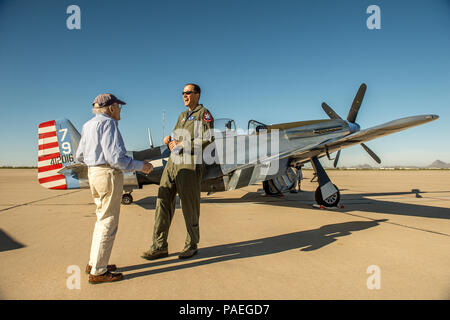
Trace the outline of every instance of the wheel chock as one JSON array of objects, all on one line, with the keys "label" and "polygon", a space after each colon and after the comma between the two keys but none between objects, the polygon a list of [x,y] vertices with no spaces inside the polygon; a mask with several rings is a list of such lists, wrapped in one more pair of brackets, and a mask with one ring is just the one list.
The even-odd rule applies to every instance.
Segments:
[{"label": "wheel chock", "polygon": [[324,210],[333,210],[344,209],[344,205],[340,205],[331,207],[328,207],[321,205],[315,203],[315,204],[311,205],[315,208],[321,209]]}]

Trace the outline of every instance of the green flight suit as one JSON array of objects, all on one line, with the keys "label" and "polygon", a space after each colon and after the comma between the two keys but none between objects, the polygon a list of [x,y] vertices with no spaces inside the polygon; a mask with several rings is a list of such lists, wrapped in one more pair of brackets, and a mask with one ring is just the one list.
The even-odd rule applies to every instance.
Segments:
[{"label": "green flight suit", "polygon": [[199,231],[200,197],[201,185],[204,168],[204,164],[201,152],[207,145],[213,141],[213,137],[212,133],[214,121],[209,111],[200,104],[192,111],[188,110],[180,114],[176,125],[174,129],[173,139],[183,142],[183,148],[181,153],[177,154],[173,150],[169,159],[165,167],[161,178],[156,205],[152,250],[167,250],[168,246],[167,239],[170,226],[175,210],[177,191],[180,198],[187,231],[187,235],[185,243],[185,248],[196,247],[200,237]]}]

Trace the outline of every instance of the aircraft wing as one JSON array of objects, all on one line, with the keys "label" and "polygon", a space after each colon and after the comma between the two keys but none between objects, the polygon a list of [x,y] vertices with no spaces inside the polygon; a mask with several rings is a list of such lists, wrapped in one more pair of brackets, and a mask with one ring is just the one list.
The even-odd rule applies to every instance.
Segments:
[{"label": "aircraft wing", "polygon": [[365,129],[343,137],[327,140],[308,150],[295,150],[289,153],[290,158],[306,162],[311,156],[320,156],[326,154],[327,149],[329,153],[368,141],[397,132],[404,130],[408,128],[423,124],[437,119],[438,115],[418,115],[420,116],[415,116],[403,118],[388,122],[380,125]]}]

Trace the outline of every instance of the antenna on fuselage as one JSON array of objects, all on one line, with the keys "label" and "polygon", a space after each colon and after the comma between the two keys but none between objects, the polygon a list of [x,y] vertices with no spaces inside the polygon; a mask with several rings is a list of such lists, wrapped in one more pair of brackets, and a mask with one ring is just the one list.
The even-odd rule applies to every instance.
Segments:
[{"label": "antenna on fuselage", "polygon": [[150,128],[148,128],[148,134],[150,147],[152,148],[154,147],[152,138]]},{"label": "antenna on fuselage", "polygon": [[165,136],[165,110],[163,110],[162,113],[162,127],[163,139]]}]

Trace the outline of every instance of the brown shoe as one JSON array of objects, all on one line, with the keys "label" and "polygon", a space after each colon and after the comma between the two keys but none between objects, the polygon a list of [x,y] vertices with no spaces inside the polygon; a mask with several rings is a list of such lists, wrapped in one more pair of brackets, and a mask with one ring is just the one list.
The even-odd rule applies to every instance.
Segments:
[{"label": "brown shoe", "polygon": [[[113,271],[117,270],[117,266],[114,264],[110,265],[107,265],[107,271]],[[86,267],[85,271],[87,274],[91,274],[90,273],[92,269],[92,266],[88,264]]]},{"label": "brown shoe", "polygon": [[89,283],[94,284],[102,283],[107,282],[113,282],[118,281],[123,279],[123,274],[121,273],[112,273],[108,271],[107,272],[101,275],[94,275],[90,274],[89,277]]},{"label": "brown shoe", "polygon": [[143,253],[143,254],[141,257],[148,260],[153,260],[161,258],[168,257],[168,251],[166,250],[153,250],[151,249],[147,251]]},{"label": "brown shoe", "polygon": [[186,259],[191,257],[197,254],[198,251],[196,246],[194,247],[189,247],[184,249],[179,255],[179,259]]}]

